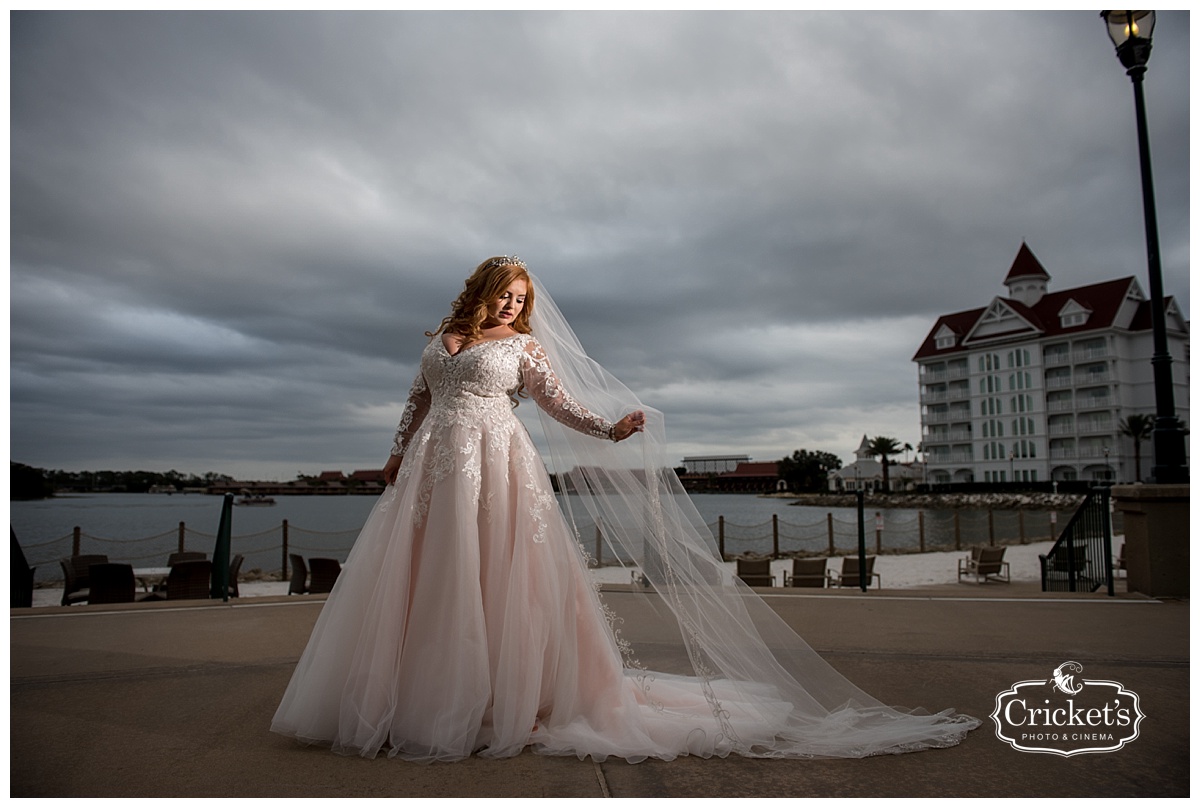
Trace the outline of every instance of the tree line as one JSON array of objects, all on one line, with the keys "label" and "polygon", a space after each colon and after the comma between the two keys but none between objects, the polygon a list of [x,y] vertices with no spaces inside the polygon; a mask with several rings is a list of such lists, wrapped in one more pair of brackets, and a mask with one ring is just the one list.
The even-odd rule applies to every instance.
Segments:
[{"label": "tree line", "polygon": [[201,488],[215,483],[233,481],[232,477],[214,472],[208,472],[201,476],[186,474],[173,470],[165,472],[138,471],[80,471],[48,470],[10,461],[10,500],[40,499],[53,496],[56,491],[144,493],[155,487],[181,491],[187,488]]}]

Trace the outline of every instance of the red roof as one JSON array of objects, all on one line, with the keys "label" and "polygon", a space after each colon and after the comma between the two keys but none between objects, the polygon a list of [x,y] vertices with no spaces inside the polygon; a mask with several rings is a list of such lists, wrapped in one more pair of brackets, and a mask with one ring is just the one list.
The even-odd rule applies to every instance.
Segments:
[{"label": "red roof", "polygon": [[[1001,298],[1014,312],[1026,320],[1044,337],[1078,333],[1107,328],[1112,325],[1121,306],[1135,281],[1133,276],[1047,294],[1033,307],[1026,306],[1017,300]],[[915,360],[941,355],[950,355],[968,350],[961,342],[988,309],[984,307],[939,317],[913,358]],[[1083,325],[1063,328],[1059,313],[1071,299],[1092,312]],[[954,346],[938,350],[936,335],[944,324],[958,336]],[[1130,330],[1149,330],[1148,316],[1145,327],[1140,326],[1143,318],[1139,316],[1131,323]],[[1141,308],[1147,308],[1149,304],[1143,303]],[[1014,335],[1024,332],[1014,331]]]},{"label": "red roof", "polygon": [[1051,277],[1024,242],[1023,242],[1005,279],[1005,284],[1012,280],[1022,277],[1041,277],[1047,280]]},{"label": "red roof", "polygon": [[344,474],[340,471],[323,471],[318,478],[321,481],[340,481],[344,479]]}]

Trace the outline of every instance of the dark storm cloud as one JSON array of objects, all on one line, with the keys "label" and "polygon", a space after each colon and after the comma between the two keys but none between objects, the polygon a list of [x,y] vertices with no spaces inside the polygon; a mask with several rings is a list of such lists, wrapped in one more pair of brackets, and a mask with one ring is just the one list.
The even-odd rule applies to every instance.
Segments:
[{"label": "dark storm cloud", "polygon": [[[864,431],[917,443],[919,419],[912,354],[938,314],[986,304],[1025,239],[1061,288],[1146,272],[1131,91],[1095,12],[979,13],[14,13],[11,23],[11,436],[13,460],[57,468],[132,466],[289,477],[299,470],[378,466],[385,452],[426,331],[436,325],[472,267],[487,255],[514,251],[531,262],[594,355],[664,412],[678,454],[736,451],[771,460],[802,446],[848,456]],[[1189,15],[1161,12],[1146,86],[1167,291],[1188,304]]]}]

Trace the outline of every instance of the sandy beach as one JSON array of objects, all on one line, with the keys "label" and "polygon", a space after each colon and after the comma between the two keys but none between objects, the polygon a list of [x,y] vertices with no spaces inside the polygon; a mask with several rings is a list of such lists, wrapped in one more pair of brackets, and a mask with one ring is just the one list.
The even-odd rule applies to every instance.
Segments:
[{"label": "sandy beach", "polygon": [[[954,584],[958,582],[957,562],[968,555],[967,550],[877,556],[875,571],[879,573],[882,589],[897,589]],[[1040,580],[1039,554],[1045,554],[1053,545],[1050,541],[1030,544],[1007,546],[1005,560],[1009,562],[1013,581],[1036,582]],[[242,597],[255,597],[287,595],[288,581],[242,581],[239,588]],[[614,566],[592,570],[593,575],[600,584],[629,584],[638,571],[634,568]],[[50,587],[33,590],[33,607],[59,606],[61,602],[62,589]],[[790,560],[782,559],[771,562],[777,585],[782,583],[784,569],[790,571]],[[1114,555],[1118,550],[1124,537],[1114,537]],[[964,585],[974,585],[974,578],[962,578]],[[730,561],[726,566],[732,570],[736,565]]]}]

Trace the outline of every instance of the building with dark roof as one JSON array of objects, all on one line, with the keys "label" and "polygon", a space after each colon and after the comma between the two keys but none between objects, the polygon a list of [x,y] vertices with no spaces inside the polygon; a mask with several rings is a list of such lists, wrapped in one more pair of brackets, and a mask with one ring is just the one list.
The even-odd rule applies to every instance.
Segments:
[{"label": "building with dark roof", "polygon": [[[1055,292],[1049,290],[1050,275],[1024,242],[1003,282],[1009,294],[993,298],[988,306],[940,316],[912,359],[918,364],[923,448],[929,483],[972,482],[1033,482],[1051,480],[1133,481],[1149,471],[1150,443],[1142,443],[1142,469],[1135,469],[1133,439],[1120,435],[1119,422],[1128,415],[1155,413],[1150,302],[1133,276]],[[1189,326],[1173,297],[1164,300],[1178,416],[1186,423],[1189,404]]]}]

